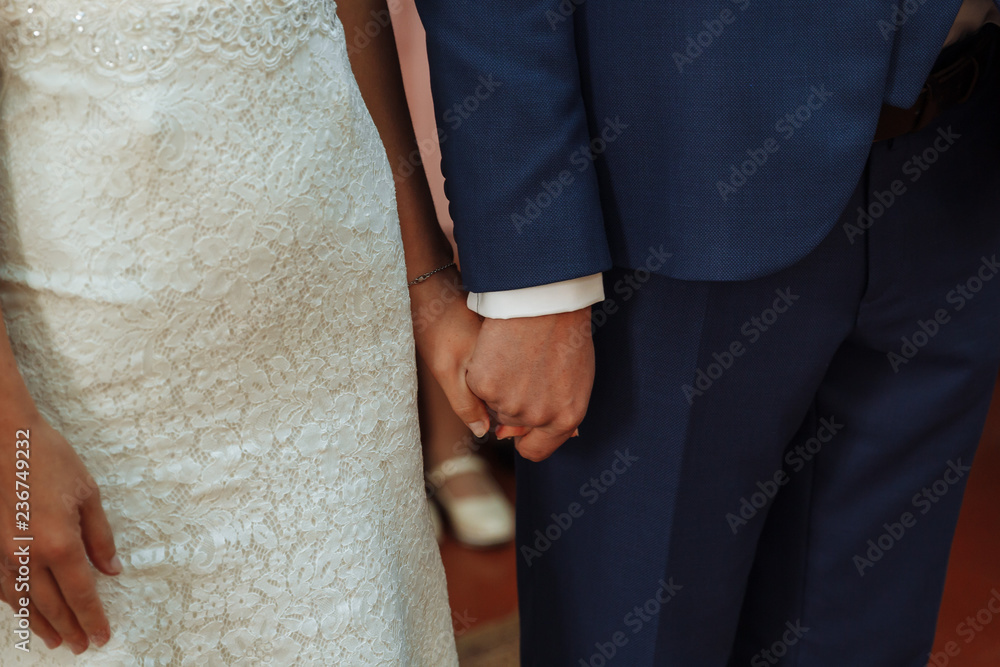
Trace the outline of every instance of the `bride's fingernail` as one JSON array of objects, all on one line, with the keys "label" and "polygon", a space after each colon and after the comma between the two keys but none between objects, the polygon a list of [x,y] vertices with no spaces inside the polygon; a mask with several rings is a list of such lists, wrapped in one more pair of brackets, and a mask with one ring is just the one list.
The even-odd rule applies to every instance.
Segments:
[{"label": "bride's fingernail", "polygon": [[97,647],[101,647],[105,645],[108,641],[110,637],[104,633],[96,633],[90,636],[90,641],[94,643]]},{"label": "bride's fingernail", "polygon": [[46,645],[49,649],[54,649],[58,647],[61,643],[61,639],[57,638],[45,638],[44,641]]},{"label": "bride's fingernail", "polygon": [[122,570],[122,564],[118,555],[113,556],[109,563],[109,570],[115,574],[119,574]]},{"label": "bride's fingernail", "polygon": [[484,421],[478,421],[473,423],[467,424],[468,428],[473,432],[476,437],[482,437],[486,435],[488,431],[488,423]]}]

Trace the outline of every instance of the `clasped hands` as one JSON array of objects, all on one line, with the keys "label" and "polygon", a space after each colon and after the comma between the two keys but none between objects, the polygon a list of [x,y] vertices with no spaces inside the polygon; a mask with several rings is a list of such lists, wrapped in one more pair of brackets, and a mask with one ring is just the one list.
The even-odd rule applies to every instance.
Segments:
[{"label": "clasped hands", "polygon": [[437,281],[429,280],[410,289],[418,351],[447,395],[453,409],[477,436],[483,436],[493,424],[498,438],[513,437],[519,454],[532,461],[542,461],[575,434],[586,413],[594,378],[594,351],[591,333],[590,307],[567,313],[508,319],[485,319],[468,309],[457,270],[451,269]]}]

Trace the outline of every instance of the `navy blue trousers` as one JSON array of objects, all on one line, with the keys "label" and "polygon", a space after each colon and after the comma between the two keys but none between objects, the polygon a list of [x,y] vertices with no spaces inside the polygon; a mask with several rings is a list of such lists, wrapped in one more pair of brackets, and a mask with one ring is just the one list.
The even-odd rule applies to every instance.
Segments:
[{"label": "navy blue trousers", "polygon": [[[927,663],[960,504],[1000,362],[1000,82],[993,82],[919,132],[875,144],[852,198],[827,238],[801,262],[776,274],[748,282],[687,282],[620,268],[605,274],[606,302],[593,308],[597,369],[590,409],[577,437],[540,465],[518,459],[518,571],[524,666],[671,666],[922,667]],[[649,262],[661,261],[662,249],[653,249]]]}]

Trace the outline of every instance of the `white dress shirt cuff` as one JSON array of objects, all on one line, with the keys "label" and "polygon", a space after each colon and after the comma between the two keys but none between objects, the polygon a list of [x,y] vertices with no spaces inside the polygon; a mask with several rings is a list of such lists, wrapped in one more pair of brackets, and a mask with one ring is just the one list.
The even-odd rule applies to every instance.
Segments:
[{"label": "white dress shirt cuff", "polygon": [[540,316],[574,311],[605,300],[602,273],[597,273],[588,276],[547,284],[512,290],[479,293],[469,292],[467,302],[470,309],[486,318],[503,319]]}]

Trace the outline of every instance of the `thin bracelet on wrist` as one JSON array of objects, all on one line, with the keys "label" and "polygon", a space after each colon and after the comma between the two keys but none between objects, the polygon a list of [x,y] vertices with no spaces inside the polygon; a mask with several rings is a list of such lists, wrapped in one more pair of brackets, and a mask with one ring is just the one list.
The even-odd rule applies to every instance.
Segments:
[{"label": "thin bracelet on wrist", "polygon": [[422,282],[426,280],[433,275],[450,267],[455,266],[455,262],[453,261],[447,264],[417,277],[408,283],[408,286],[413,286]]}]

